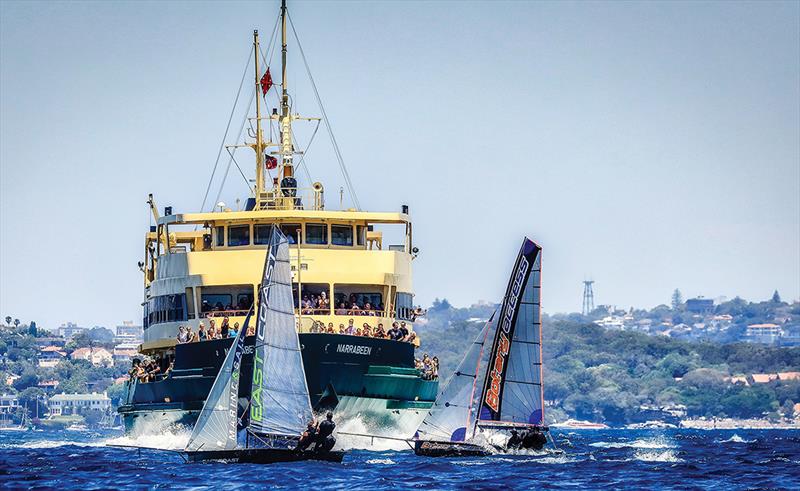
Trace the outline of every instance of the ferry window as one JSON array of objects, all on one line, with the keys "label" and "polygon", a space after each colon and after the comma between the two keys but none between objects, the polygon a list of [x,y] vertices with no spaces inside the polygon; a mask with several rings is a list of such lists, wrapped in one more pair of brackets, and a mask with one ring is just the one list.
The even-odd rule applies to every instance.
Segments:
[{"label": "ferry window", "polygon": [[353,227],[346,225],[331,225],[331,241],[333,245],[346,246],[353,246]]},{"label": "ferry window", "polygon": [[237,304],[236,306],[237,310],[249,310],[253,304],[253,298],[254,298],[252,293],[241,293],[237,295]]},{"label": "ferry window", "polygon": [[356,228],[357,245],[359,246],[363,246],[365,244],[366,228],[365,226],[361,225],[357,225]]},{"label": "ferry window", "polygon": [[217,311],[230,310],[232,299],[232,294],[204,294],[201,295],[201,304],[202,302],[201,310],[203,313],[213,311]]},{"label": "ferry window", "polygon": [[239,225],[228,227],[228,247],[241,246],[245,246],[250,244],[250,225]]},{"label": "ferry window", "polygon": [[261,245],[268,244],[269,242],[272,225],[270,224],[263,224],[259,225],[254,225],[254,244]]},{"label": "ferry window", "polygon": [[219,226],[217,227],[216,228],[216,246],[220,246],[218,247],[224,246],[224,226]]},{"label": "ferry window", "polygon": [[336,284],[334,287],[334,313],[337,315],[379,315],[384,308],[382,294],[383,287],[380,285],[350,285]]},{"label": "ferry window", "polygon": [[299,224],[281,224],[279,227],[281,231],[288,239],[290,245],[297,244],[298,242],[298,230],[302,226]]},{"label": "ferry window", "polygon": [[186,294],[174,294],[155,297],[149,299],[145,307],[145,321],[148,326],[155,324],[166,322],[183,321],[187,320],[187,312],[185,308],[186,302]]},{"label": "ferry window", "polygon": [[[301,296],[302,306],[301,313],[307,315],[326,315],[330,314],[330,292],[328,284],[303,283]],[[298,309],[297,283],[293,283],[293,297],[294,307]]]},{"label": "ferry window", "polygon": [[306,224],[305,229],[305,244],[323,245],[327,244],[327,225],[323,224]]},{"label": "ferry window", "polygon": [[398,292],[396,296],[396,315],[397,319],[404,320],[412,321],[413,303],[413,297],[411,294]]}]

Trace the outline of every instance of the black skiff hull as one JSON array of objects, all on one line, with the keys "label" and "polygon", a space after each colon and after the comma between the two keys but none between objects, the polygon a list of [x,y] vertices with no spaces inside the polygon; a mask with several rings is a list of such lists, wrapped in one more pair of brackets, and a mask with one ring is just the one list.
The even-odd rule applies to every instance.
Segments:
[{"label": "black skiff hull", "polygon": [[188,462],[215,461],[224,461],[240,463],[248,463],[265,464],[313,460],[341,463],[345,455],[344,451],[315,452],[309,451],[297,452],[291,449],[269,448],[249,448],[245,449],[208,451],[185,452]]},{"label": "black skiff hull", "polygon": [[463,443],[424,441],[415,441],[414,453],[419,456],[436,457],[477,457],[488,456],[492,454],[489,450],[478,445]]}]

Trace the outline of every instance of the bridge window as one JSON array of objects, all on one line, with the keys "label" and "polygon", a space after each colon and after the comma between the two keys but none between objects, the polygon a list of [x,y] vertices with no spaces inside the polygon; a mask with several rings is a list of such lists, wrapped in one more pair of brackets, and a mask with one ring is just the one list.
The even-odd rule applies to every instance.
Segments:
[{"label": "bridge window", "polygon": [[220,247],[224,246],[224,233],[225,227],[223,226],[218,226],[215,233],[216,237],[216,246]]},{"label": "bridge window", "polygon": [[346,225],[331,225],[331,241],[333,245],[344,246],[353,246],[353,230],[352,226]]},{"label": "bridge window", "polygon": [[305,243],[313,245],[324,245],[328,243],[327,234],[327,225],[323,224],[306,224],[305,229]]},{"label": "bridge window", "polygon": [[357,225],[356,228],[357,245],[360,246],[364,246],[365,242],[366,232],[366,227],[362,225]]},{"label": "bridge window", "polygon": [[246,246],[250,244],[250,225],[239,225],[228,227],[228,247],[242,246]]},{"label": "bridge window", "polygon": [[402,320],[413,321],[412,317],[413,307],[413,298],[412,294],[408,293],[404,293],[398,292],[396,296],[396,318]]},{"label": "bridge window", "polygon": [[186,302],[186,298],[185,294],[172,294],[153,297],[145,304],[145,313],[144,317],[145,323],[145,327],[156,324],[168,322],[184,321],[187,320],[187,314],[185,306]]},{"label": "bridge window", "polygon": [[298,231],[302,226],[299,224],[282,224],[279,226],[281,231],[288,239],[290,245],[298,244]]}]

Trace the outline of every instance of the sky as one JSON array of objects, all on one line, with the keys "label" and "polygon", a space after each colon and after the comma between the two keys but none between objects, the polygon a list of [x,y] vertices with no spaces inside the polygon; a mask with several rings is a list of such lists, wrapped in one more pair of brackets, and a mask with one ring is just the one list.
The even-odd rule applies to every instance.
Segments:
[{"label": "sky", "polygon": [[[800,2],[317,2],[297,0],[288,5],[362,208],[390,212],[409,204],[420,254],[414,263],[415,303],[428,306],[437,296],[459,306],[501,298],[517,250],[525,234],[543,246],[543,308],[548,312],[580,311],[583,279],[593,278],[596,304],[644,307],[667,303],[676,287],[688,298],[700,295],[767,299],[776,288],[785,299],[800,298]],[[143,236],[150,224],[147,193],[181,213],[200,209],[248,56],[254,27],[268,44],[279,2],[22,2],[0,1],[0,313],[53,328],[66,321],[109,326],[141,317]],[[306,155],[309,174],[326,185],[329,206],[336,205],[342,177],[325,131],[321,128]],[[295,89],[294,109],[307,116],[320,115],[294,41],[289,46],[288,84]],[[234,166],[218,196],[231,206],[248,191]],[[226,143],[233,145],[251,86],[246,86]],[[310,139],[314,123],[295,123],[301,146]],[[248,178],[255,172],[246,149],[236,157]],[[274,79],[280,80],[277,56],[272,62]],[[210,193],[216,198],[219,172]]]}]

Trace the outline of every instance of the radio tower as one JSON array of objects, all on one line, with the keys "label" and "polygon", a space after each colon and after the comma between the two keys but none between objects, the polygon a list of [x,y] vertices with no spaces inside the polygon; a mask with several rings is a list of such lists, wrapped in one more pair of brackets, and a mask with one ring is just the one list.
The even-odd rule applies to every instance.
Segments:
[{"label": "radio tower", "polygon": [[593,280],[583,280],[584,288],[583,294],[582,313],[584,315],[589,315],[595,309],[593,291],[592,286],[594,282]]}]

